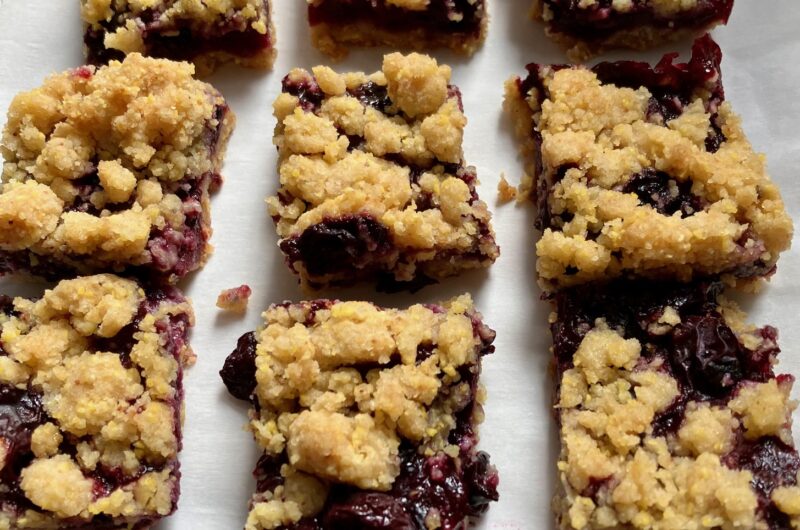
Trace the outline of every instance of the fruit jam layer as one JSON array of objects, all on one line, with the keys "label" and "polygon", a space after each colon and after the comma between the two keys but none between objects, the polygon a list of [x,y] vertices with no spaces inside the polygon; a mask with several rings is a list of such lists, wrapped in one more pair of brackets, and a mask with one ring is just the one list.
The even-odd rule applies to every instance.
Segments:
[{"label": "fruit jam layer", "polygon": [[422,29],[434,33],[458,33],[470,36],[480,35],[482,22],[485,16],[484,0],[431,0],[424,10],[409,10],[390,5],[384,0],[326,0],[316,5],[309,5],[309,25],[328,24],[334,26],[342,26],[359,22],[367,23],[388,31],[399,32]]},{"label": "fruit jam layer", "polygon": [[554,32],[563,33],[584,41],[601,41],[620,31],[633,30],[645,27],[652,27],[662,29],[704,28],[716,23],[726,23],[733,9],[733,0],[699,0],[694,8],[681,11],[668,16],[658,14],[647,0],[633,0],[631,8],[624,12],[617,11],[612,6],[612,0],[600,0],[590,7],[579,7],[575,0],[542,0],[552,13],[552,18],[548,23]]}]

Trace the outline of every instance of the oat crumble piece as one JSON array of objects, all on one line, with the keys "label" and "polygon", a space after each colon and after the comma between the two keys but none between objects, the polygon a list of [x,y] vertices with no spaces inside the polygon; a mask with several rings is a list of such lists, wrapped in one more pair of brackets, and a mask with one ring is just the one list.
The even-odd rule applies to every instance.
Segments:
[{"label": "oat crumble piece", "polygon": [[274,26],[272,20],[270,0],[92,0],[80,0],[82,18],[85,25],[84,43],[87,59],[92,64],[106,64],[112,60],[122,60],[126,54],[135,53],[174,60],[194,62],[200,75],[208,75],[223,63],[232,62],[249,68],[271,68],[276,55]]},{"label": "oat crumble piece", "polygon": [[235,119],[220,93],[208,84],[193,79],[193,65],[130,55],[121,63],[115,61],[104,67],[85,66],[49,77],[40,88],[17,95],[11,103],[0,149],[4,159],[0,197],[0,272],[23,270],[50,278],[109,271],[139,271],[173,281],[200,267],[211,254],[209,192],[221,184],[220,167]]},{"label": "oat crumble piece", "polygon": [[543,21],[547,35],[567,48],[567,54],[572,61],[579,62],[612,48],[648,49],[663,43],[695,36],[718,25],[727,24],[735,0],[534,0],[531,12],[534,19]]},{"label": "oat crumble piece", "polygon": [[731,278],[753,279],[772,275],[780,253],[790,246],[793,228],[776,185],[768,177],[763,156],[754,152],[742,129],[740,120],[724,97],[720,72],[721,51],[708,35],[695,43],[689,64],[674,64],[675,54],[666,55],[656,67],[634,62],[601,63],[593,68],[530,64],[527,79],[513,78],[507,83],[506,107],[512,115],[529,161],[528,172],[537,177],[538,227],[544,233],[537,246],[539,280],[546,291],[621,276],[637,276],[685,280],[723,274]]},{"label": "oat crumble piece", "polygon": [[778,352],[777,330],[769,326],[757,328],[747,323],[743,312],[721,296],[719,283],[678,284],[617,281],[608,285],[565,289],[555,296],[556,313],[550,318],[558,385],[555,409],[560,428],[561,454],[558,464],[561,488],[553,502],[560,529],[637,528],[655,530],[717,528],[772,530],[795,528],[800,524],[798,475],[800,463],[791,432],[792,412],[797,404],[789,398],[794,377],[772,372]]},{"label": "oat crumble piece", "polygon": [[479,49],[485,39],[488,27],[487,0],[308,0],[308,17],[313,45],[324,53],[336,59],[340,59],[346,56],[350,48],[368,46],[389,46],[394,48],[423,50],[445,47],[469,56]]},{"label": "oat crumble piece", "polygon": [[384,527],[423,530],[464,528],[497,500],[498,475],[485,453],[477,451],[477,427],[481,420],[485,392],[479,382],[482,356],[492,352],[495,333],[484,324],[467,294],[442,305],[415,305],[406,310],[384,309],[365,302],[312,301],[274,305],[264,313],[266,324],[254,333],[244,334],[220,373],[231,394],[252,404],[249,426],[263,454],[254,472],[258,488],[251,501],[246,530],[372,528],[371,521],[382,520]]},{"label": "oat crumble piece", "polygon": [[248,285],[241,285],[241,286],[229,289],[223,290],[218,296],[216,304],[218,308],[236,313],[245,313],[252,291]]},{"label": "oat crumble piece", "polygon": [[501,202],[509,202],[518,198],[518,192],[517,188],[509,184],[505,177],[505,175],[501,175],[500,181],[498,183],[498,197]]},{"label": "oat crumble piece", "polygon": [[279,170],[280,188],[267,202],[289,267],[311,288],[377,278],[387,289],[414,288],[467,269],[488,267],[499,255],[486,204],[478,198],[476,168],[465,165],[461,143],[466,122],[458,89],[450,83],[450,68],[425,55],[393,53],[384,57],[383,70],[369,75],[360,72],[339,74],[324,66],[314,67],[312,73],[296,68],[283,79],[283,92],[273,104],[278,123],[274,140],[280,152]]},{"label": "oat crumble piece", "polygon": [[194,358],[186,337],[194,318],[189,302],[173,287],[145,287],[114,275],[107,274],[63,280],[37,300],[0,298],[0,529],[145,529],[175,510],[179,494],[179,452],[181,445],[183,391],[182,370]]}]

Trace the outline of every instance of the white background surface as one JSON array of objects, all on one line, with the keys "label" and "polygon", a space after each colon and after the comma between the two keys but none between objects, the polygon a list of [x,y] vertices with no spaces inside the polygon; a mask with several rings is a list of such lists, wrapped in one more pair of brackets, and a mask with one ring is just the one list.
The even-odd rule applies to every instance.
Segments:
[{"label": "white background surface", "polygon": [[[540,300],[534,277],[533,208],[497,204],[496,185],[502,172],[515,184],[523,170],[501,106],[504,81],[512,74],[522,74],[527,62],[565,62],[563,51],[545,38],[542,27],[526,18],[530,0],[489,0],[491,22],[487,44],[471,60],[436,51],[439,60],[453,65],[453,82],[461,86],[468,123],[464,145],[467,161],[478,168],[481,196],[491,207],[502,256],[490,270],[454,278],[413,295],[380,295],[365,287],[331,292],[329,296],[345,299],[365,298],[386,305],[405,306],[418,302],[432,302],[470,291],[489,325],[497,330],[496,353],[484,362],[484,380],[489,392],[481,443],[501,472],[500,499],[478,527],[495,530],[550,529],[553,525],[549,505],[555,479],[556,439],[550,409],[548,306]],[[159,530],[237,530],[243,526],[247,502],[255,486],[250,474],[258,455],[250,435],[241,429],[246,420],[246,405],[229,397],[217,373],[240,335],[260,324],[260,312],[270,303],[302,297],[276,246],[276,236],[262,200],[276,189],[276,151],[270,141],[275,123],[270,105],[280,90],[280,79],[293,66],[309,67],[330,61],[311,48],[302,0],[273,0],[279,52],[274,71],[264,73],[227,66],[210,79],[223,93],[239,118],[224,167],[225,185],[212,201],[215,254],[204,269],[181,283],[194,302],[198,321],[191,338],[199,361],[186,375],[187,402],[181,503],[176,514],[158,526]],[[795,0],[737,0],[730,24],[713,32],[724,52],[723,73],[726,95],[743,118],[745,129],[756,149],[768,153],[770,175],[781,185],[786,203],[794,219],[799,220],[800,166],[800,4]],[[5,110],[16,92],[37,87],[47,74],[76,66],[82,63],[81,32],[77,0],[0,0],[0,109]],[[758,296],[743,299],[753,321],[778,325],[784,351],[779,369],[800,375],[800,330],[796,315],[800,305],[800,248],[784,254],[771,285]],[[222,314],[214,306],[219,290],[247,282],[254,290],[248,313],[243,318]],[[356,52],[335,69],[373,71],[380,68],[382,50]],[[13,294],[36,289],[17,280],[1,279],[0,291]],[[666,48],[647,54],[618,52],[611,56],[657,59]],[[689,42],[670,47],[687,52]]]}]

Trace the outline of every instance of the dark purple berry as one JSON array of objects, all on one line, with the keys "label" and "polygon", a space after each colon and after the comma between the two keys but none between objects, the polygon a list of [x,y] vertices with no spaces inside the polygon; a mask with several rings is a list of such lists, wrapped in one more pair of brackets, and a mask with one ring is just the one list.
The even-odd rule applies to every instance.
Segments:
[{"label": "dark purple berry", "polygon": [[324,221],[307,228],[300,236],[281,242],[281,249],[286,255],[290,263],[302,262],[308,272],[313,275],[326,275],[367,268],[373,261],[381,259],[391,252],[394,248],[388,228],[370,216],[364,215],[354,215]]},{"label": "dark purple berry", "polygon": [[678,182],[671,178],[665,173],[648,168],[631,177],[621,190],[625,193],[632,193],[636,194],[641,203],[650,205],[660,213],[669,216],[680,211],[683,217],[688,217],[703,209],[703,200],[691,192],[692,184],[691,180]]},{"label": "dark purple berry", "polygon": [[347,92],[351,95],[356,98],[364,105],[372,107],[385,114],[387,108],[391,107],[392,103],[388,95],[388,90],[386,86],[379,85],[372,81],[369,81]]},{"label": "dark purple berry", "polygon": [[374,530],[418,530],[416,526],[409,515],[393,496],[387,494],[374,492],[356,492],[343,501],[333,504],[323,518],[323,527],[327,530],[349,530],[353,529]]},{"label": "dark purple berry", "polygon": [[236,349],[228,356],[220,373],[224,383],[231,395],[241,400],[249,400],[256,386],[256,352],[257,342],[254,331],[242,335],[238,341]]}]

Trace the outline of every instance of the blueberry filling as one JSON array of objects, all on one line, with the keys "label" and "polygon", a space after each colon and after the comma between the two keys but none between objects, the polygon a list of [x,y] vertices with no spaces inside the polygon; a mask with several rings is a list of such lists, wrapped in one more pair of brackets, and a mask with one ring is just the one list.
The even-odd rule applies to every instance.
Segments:
[{"label": "blueberry filling", "polygon": [[[262,34],[255,30],[242,17],[231,17],[213,25],[202,28],[193,27],[190,20],[178,20],[171,24],[165,24],[159,20],[160,13],[148,8],[134,19],[141,30],[145,54],[175,60],[190,60],[205,53],[224,52],[244,59],[253,57],[273,45],[269,32]],[[105,47],[104,40],[106,34],[114,32],[125,26],[127,19],[124,15],[118,15],[111,21],[103,21],[100,28],[87,28],[84,38],[89,64],[105,64],[112,60],[122,60],[125,54],[118,50]],[[267,4],[265,0],[264,9],[268,13]]]},{"label": "blueberry filling", "polygon": [[699,0],[693,9],[682,11],[671,16],[659,16],[646,0],[633,0],[631,8],[623,13],[611,8],[612,0],[601,0],[588,7],[579,7],[576,0],[544,0],[544,4],[552,10],[553,16],[548,22],[555,32],[567,34],[586,41],[598,41],[606,39],[618,31],[631,30],[645,26],[650,26],[663,29],[682,28],[701,29],[717,22],[726,23],[729,17],[733,6],[733,0]]},{"label": "blueberry filling", "polygon": [[734,449],[723,458],[723,462],[732,469],[748,470],[753,474],[752,485],[758,495],[759,511],[766,520],[770,530],[782,530],[791,528],[788,516],[778,510],[770,498],[773,491],[778,487],[791,486],[797,485],[797,473],[800,469],[800,458],[795,448],[787,445],[779,439],[774,437],[763,437],[753,441],[739,440]]},{"label": "blueberry filling", "polygon": [[[763,382],[774,376],[771,364],[779,351],[774,341],[776,333],[774,328],[767,327],[760,330],[765,344],[753,351],[742,344],[717,310],[715,301],[721,286],[717,283],[676,284],[641,281],[617,281],[591,290],[567,289],[554,296],[560,318],[551,325],[555,354],[560,374],[572,367],[572,358],[586,334],[593,328],[596,318],[605,318],[610,328],[621,330],[625,338],[636,338],[642,345],[642,354],[647,360],[659,357],[665,361],[664,368],[678,381],[680,395],[668,409],[658,414],[653,423],[654,433],[660,435],[676,431],[680,426],[688,401],[727,401],[742,381]],[[657,324],[668,306],[681,316],[681,323],[665,333]]]},{"label": "blueberry filling", "polygon": [[226,359],[223,368],[220,373],[224,383],[231,395],[241,400],[249,400],[256,386],[256,353],[257,341],[254,332],[248,332],[241,336],[234,351]]},{"label": "blueberry filling", "polygon": [[198,179],[184,183],[174,192],[181,200],[184,217],[184,225],[180,231],[168,226],[162,229],[155,229],[151,232],[147,247],[151,255],[153,267],[158,271],[180,277],[197,268],[206,252],[206,246],[211,232],[206,225],[203,209],[203,202],[210,186],[214,179],[214,174],[206,173]]},{"label": "blueberry filling", "polygon": [[374,267],[391,256],[395,249],[388,228],[370,216],[366,215],[353,215],[324,221],[307,228],[300,236],[282,241],[279,246],[286,256],[288,264],[294,268],[294,263],[301,262],[309,274],[320,276],[346,273],[354,268],[360,271]]},{"label": "blueberry filling", "polygon": [[691,180],[678,182],[670,178],[668,174],[648,168],[634,175],[622,188],[623,193],[635,193],[641,203],[650,205],[663,215],[670,216],[677,212],[681,212],[681,217],[688,217],[703,209],[703,200],[691,192],[692,184]]},{"label": "blueberry filling", "polygon": [[302,109],[308,112],[316,111],[320,106],[325,97],[324,93],[314,78],[305,79],[298,81],[292,80],[288,74],[282,81],[282,92],[292,95],[298,98]]},{"label": "blueberry filling", "polygon": [[[429,515],[437,514],[443,530],[463,530],[470,518],[484,513],[490,502],[498,500],[499,477],[487,454],[476,450],[477,436],[474,426],[475,416],[479,407],[476,400],[480,365],[473,364],[460,367],[461,380],[469,383],[469,391],[455,413],[455,427],[448,436],[448,443],[460,448],[457,458],[440,451],[431,456],[424,455],[405,440],[400,447],[400,472],[389,492],[373,492],[338,483],[331,483],[328,497],[320,513],[292,525],[281,527],[281,530],[349,530],[353,529],[426,530]],[[255,386],[255,333],[242,335],[236,348],[227,358],[221,375],[231,394],[240,399],[250,400]],[[263,454],[254,471],[257,493],[262,494],[273,490],[284,483],[280,470],[287,456]],[[475,315],[471,315],[473,331],[480,340],[479,357],[493,353],[495,333]],[[331,307],[332,301],[322,299],[303,304],[310,314],[304,325],[314,325],[313,312]],[[437,345],[428,342],[418,345],[416,362],[420,363],[431,355]],[[390,363],[379,366],[384,369],[400,364],[399,355],[393,355]],[[437,314],[446,312],[440,305],[428,305],[429,309]],[[376,366],[356,366],[363,377],[368,369],[380,367]],[[290,304],[279,304],[288,308]]]},{"label": "blueberry filling", "polygon": [[654,67],[645,62],[630,61],[604,62],[595,65],[592,69],[602,83],[635,89],[646,87],[652,95],[648,108],[648,115],[660,114],[666,122],[682,114],[683,107],[701,91],[708,92],[708,96],[703,98],[706,103],[706,111],[714,115],[724,99],[724,93],[720,71],[722,53],[719,47],[708,34],[694,41],[692,55],[688,63],[675,63],[678,53],[666,54]]},{"label": "blueberry filling", "polygon": [[361,22],[365,22],[387,31],[398,32],[423,29],[428,32],[435,33],[461,34],[465,37],[474,38],[480,34],[482,22],[485,16],[484,0],[430,0],[425,10],[408,10],[390,4],[385,0],[327,0],[309,6],[309,22],[311,26],[326,24],[338,26]]},{"label": "blueberry filling", "polygon": [[388,95],[388,90],[386,86],[379,85],[369,80],[368,82],[348,91],[350,95],[357,98],[364,105],[372,107],[385,114],[392,103]]},{"label": "blueberry filling", "polygon": [[[599,63],[591,69],[602,83],[631,88],[646,87],[651,94],[646,114],[648,121],[664,124],[680,116],[699,91],[709,93],[705,100],[706,111],[710,113],[710,130],[705,142],[706,151],[716,153],[727,139],[719,126],[718,107],[725,100],[720,71],[722,55],[718,45],[707,35],[695,41],[690,62],[675,64],[676,54],[665,55],[654,68],[646,62],[624,61]],[[703,209],[705,201],[691,193],[691,179],[679,183],[668,176],[649,167],[632,177],[621,189],[626,193],[636,193],[642,203],[651,205],[662,214],[669,215],[680,211],[683,218]],[[553,187],[573,165],[565,165],[545,171],[542,155],[542,135],[535,123],[531,131],[534,148],[537,212],[535,226],[539,231],[549,227],[559,228],[570,219],[568,212],[557,215],[550,211],[549,197]],[[517,81],[519,93],[525,98],[534,96],[539,106],[550,96],[543,81],[548,72],[566,69],[568,65],[545,66],[533,63],[526,66],[528,77]]]},{"label": "blueberry filling", "polygon": [[[34,388],[21,389],[0,383],[0,437],[7,445],[5,464],[0,472],[0,504],[4,510],[20,513],[28,509],[36,511],[41,510],[28,500],[19,485],[21,471],[34,459],[30,446],[32,433],[37,427],[51,420],[43,407],[41,393]],[[162,302],[167,301],[178,304],[185,302],[185,298],[173,287],[154,287],[147,289],[149,296],[141,303],[134,320],[111,338],[91,336],[88,348],[93,351],[104,351],[116,353],[120,356],[122,365],[128,368],[133,366],[129,356],[135,343],[133,335],[139,331],[139,325],[145,315],[154,313]],[[134,482],[146,473],[161,471],[168,466],[175,477],[179,475],[179,463],[171,461],[142,464],[132,475],[119,468],[99,464],[93,471],[85,473],[94,483],[93,492],[96,497],[106,496],[114,490]],[[185,337],[189,324],[187,315],[181,314],[167,317],[156,322],[156,328],[162,338],[162,346],[168,354],[180,362],[181,353],[185,347]],[[119,523],[120,519],[101,514],[93,517],[90,523],[76,519],[61,521],[63,528],[94,530],[112,530],[130,528],[129,524]],[[179,367],[176,396],[169,403],[174,409],[175,435],[180,444],[181,434],[179,402],[183,400],[182,371]],[[88,440],[64,433],[64,439],[59,448],[59,452],[75,457],[77,444]],[[144,518],[131,528],[147,528],[157,518]],[[177,504],[178,492],[177,485],[171,496],[173,511]],[[148,381],[141,368],[139,373],[143,386]]]}]

